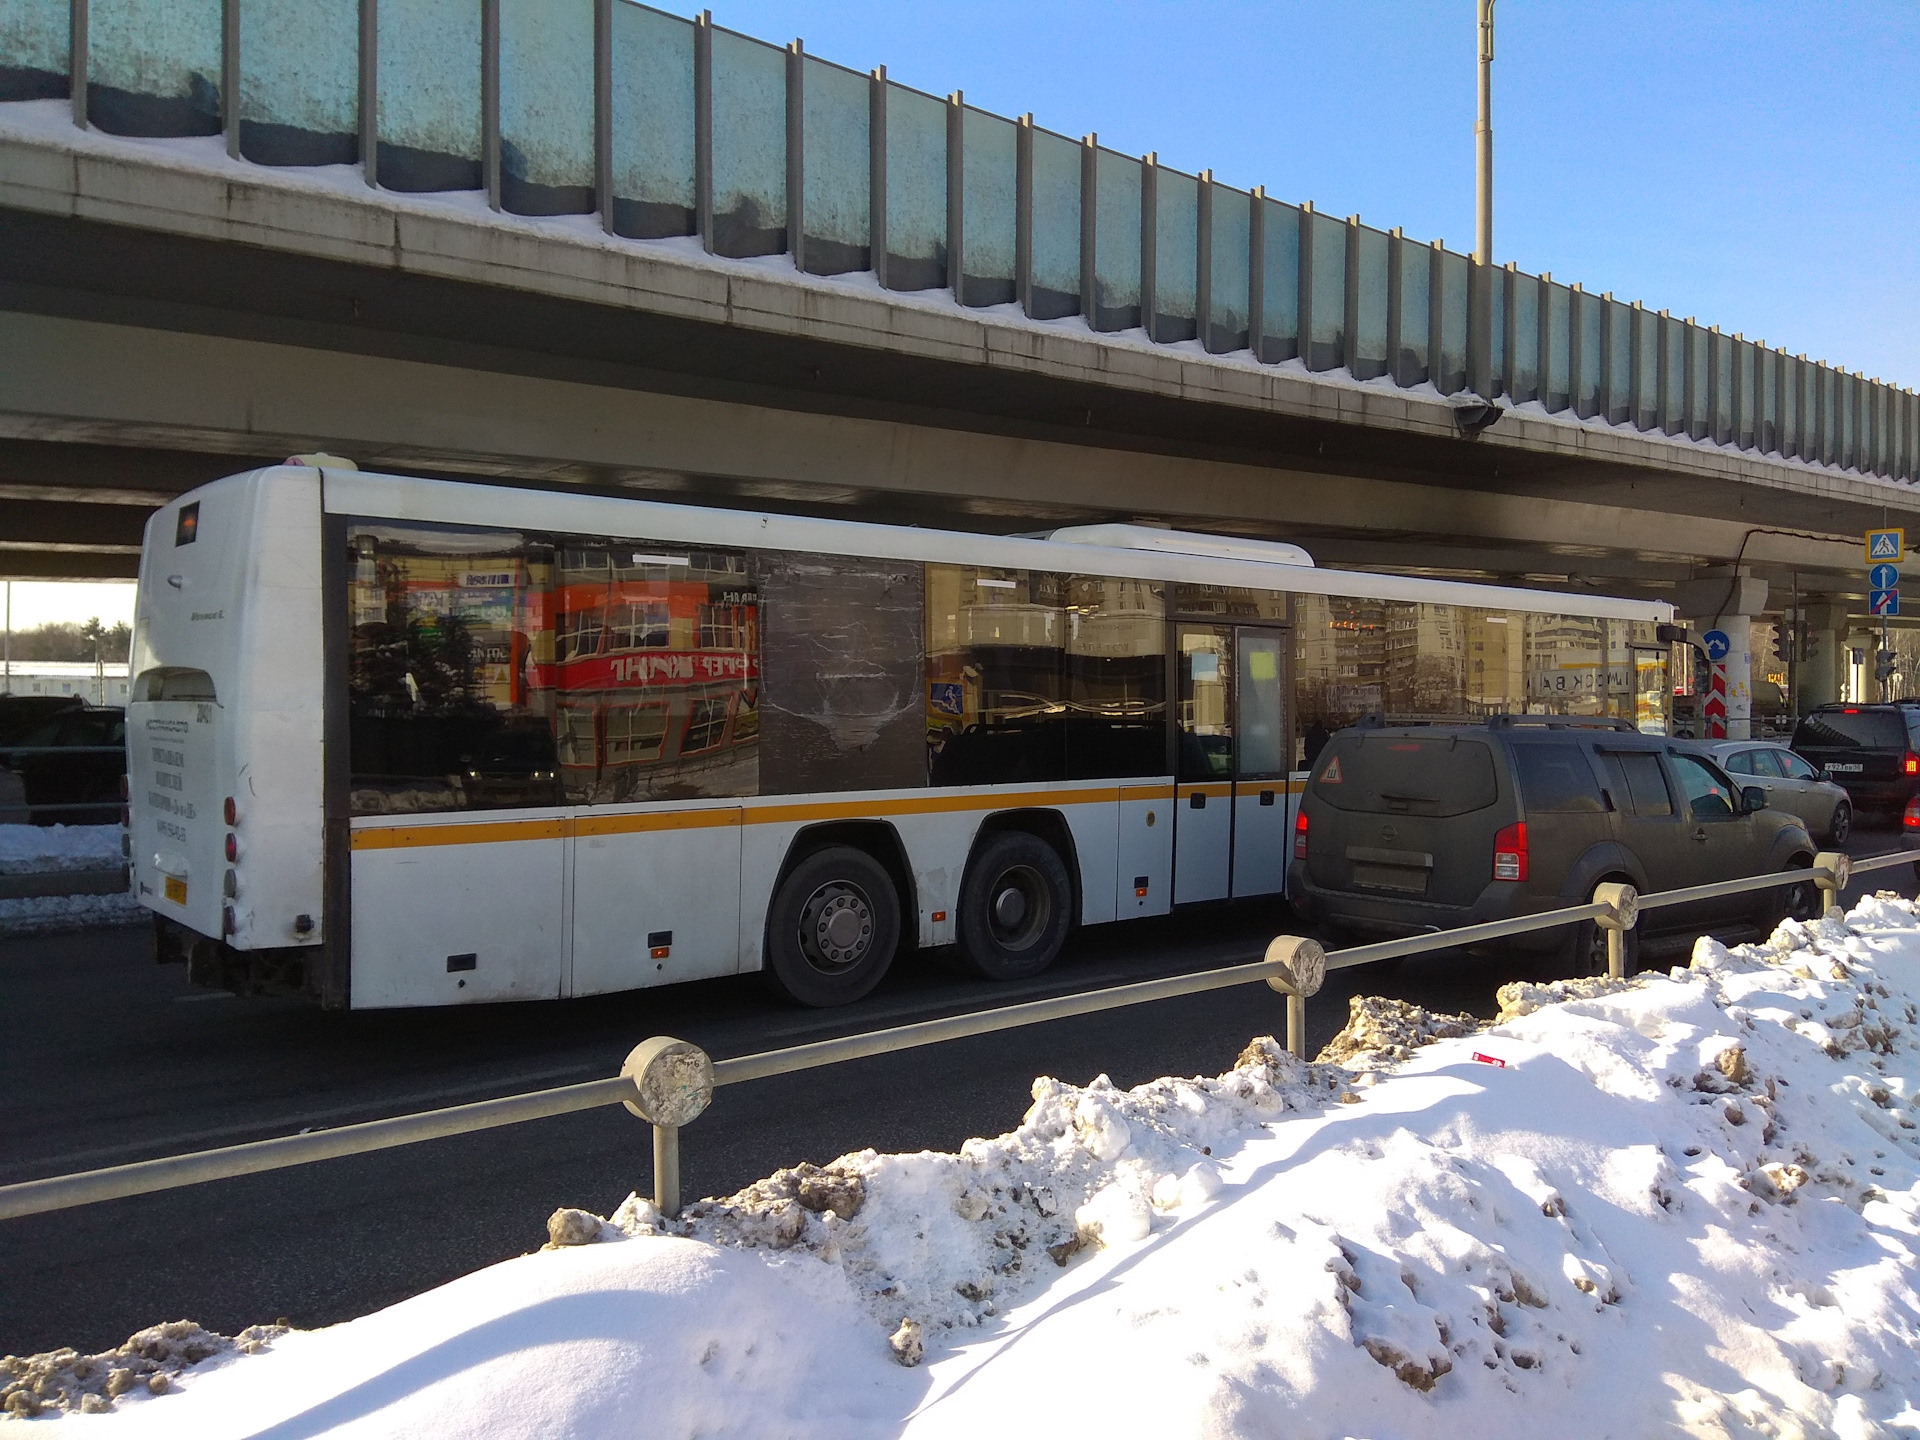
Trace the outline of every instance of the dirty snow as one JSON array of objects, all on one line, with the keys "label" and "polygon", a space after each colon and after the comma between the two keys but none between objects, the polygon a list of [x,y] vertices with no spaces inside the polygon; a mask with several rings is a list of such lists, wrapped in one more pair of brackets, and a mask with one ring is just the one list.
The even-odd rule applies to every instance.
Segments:
[{"label": "dirty snow", "polygon": [[117,825],[92,825],[88,826],[7,824],[0,826],[0,874],[41,874],[81,870],[109,869],[124,864],[121,847],[122,828]]},{"label": "dirty snow", "polygon": [[[1920,1145],[1914,1112],[1920,1091],[1920,911],[1886,894],[1835,920],[1783,925],[1764,947],[1698,942],[1691,966],[1630,981],[1507,986],[1494,1026],[1363,1002],[1331,1061],[1304,1066],[1258,1040],[1227,1075],[1120,1088],[1041,1079],[1020,1127],[952,1154],[859,1155],[784,1171],[669,1222],[634,1197],[608,1215],[557,1212],[547,1246],[354,1322],[217,1353],[174,1374],[161,1397],[130,1387],[106,1415],[53,1420],[49,1429],[107,1436],[352,1435],[969,1436],[987,1433],[1172,1436],[1894,1436],[1920,1432]],[[10,1407],[58,1404],[57,1380]]]},{"label": "dirty snow", "polygon": [[150,914],[130,892],[104,895],[76,895],[12,898],[0,898],[0,938],[54,933],[147,923]]}]

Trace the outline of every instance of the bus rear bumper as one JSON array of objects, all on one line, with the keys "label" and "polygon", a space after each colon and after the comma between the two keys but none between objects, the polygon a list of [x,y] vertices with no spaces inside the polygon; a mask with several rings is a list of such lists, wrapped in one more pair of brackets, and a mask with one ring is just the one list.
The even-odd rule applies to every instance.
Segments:
[{"label": "bus rear bumper", "polygon": [[205,936],[168,917],[153,914],[156,963],[185,965],[189,983],[206,989],[223,990],[241,996],[299,995],[327,1004],[333,1003],[327,980],[338,959],[326,945],[240,950],[212,937]]}]

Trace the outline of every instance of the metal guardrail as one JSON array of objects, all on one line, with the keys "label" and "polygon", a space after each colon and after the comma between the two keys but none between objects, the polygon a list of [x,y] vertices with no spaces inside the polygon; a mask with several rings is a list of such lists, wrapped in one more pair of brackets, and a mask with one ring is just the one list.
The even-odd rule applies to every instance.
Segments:
[{"label": "metal guardrail", "polygon": [[1259,962],[996,1008],[714,1062],[691,1042],[657,1036],[636,1047],[616,1077],[396,1117],[0,1187],[0,1219],[9,1219],[385,1149],[620,1103],[654,1127],[654,1204],[668,1216],[679,1211],[679,1130],[708,1108],[713,1089],[948,1041],[1254,983],[1264,983],[1287,997],[1287,1046],[1295,1056],[1305,1052],[1305,1000],[1320,989],[1326,971],[1493,940],[1589,920],[1608,931],[1610,974],[1624,975],[1624,937],[1645,910],[1811,882],[1823,893],[1825,914],[1838,912],[1838,898],[1853,874],[1920,862],[1920,852],[1901,851],[1857,861],[1836,852],[1822,852],[1811,867],[1641,896],[1630,885],[1602,885],[1593,903],[1325,953],[1311,938],[1277,936]]}]

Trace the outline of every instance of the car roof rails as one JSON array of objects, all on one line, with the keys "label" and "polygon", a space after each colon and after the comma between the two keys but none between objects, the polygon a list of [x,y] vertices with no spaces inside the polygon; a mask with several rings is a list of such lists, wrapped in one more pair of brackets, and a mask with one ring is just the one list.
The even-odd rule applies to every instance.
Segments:
[{"label": "car roof rails", "polygon": [[1361,729],[1375,729],[1429,726],[1479,726],[1484,718],[1470,715],[1422,713],[1390,714],[1376,711],[1366,713],[1346,728]]},{"label": "car roof rails", "polygon": [[1611,731],[1638,734],[1637,728],[1630,722],[1617,717],[1546,715],[1502,713],[1487,717],[1485,724],[1491,729],[1507,729],[1522,726],[1536,726],[1549,729],[1603,729]]}]

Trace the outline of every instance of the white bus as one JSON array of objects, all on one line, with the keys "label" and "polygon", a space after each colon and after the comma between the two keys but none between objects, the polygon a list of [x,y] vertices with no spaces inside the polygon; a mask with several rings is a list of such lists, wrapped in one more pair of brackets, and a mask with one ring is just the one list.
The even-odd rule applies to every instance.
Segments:
[{"label": "white bus", "polygon": [[1330,731],[1367,713],[1607,712],[1662,727],[1668,651],[1654,636],[1667,605],[1319,569],[1295,546],[1116,525],[1057,530],[1045,539],[968,534],[375,474],[324,461],[239,474],[192,491],[153,515],[143,545],[128,708],[131,867],[136,895],[154,913],[161,958],[186,961],[195,981],[249,993],[304,992],[330,1007],[374,1008],[581,996],[754,970],[803,1005],[844,1004],[870,991],[903,947],[951,946],[984,976],[1025,977],[1048,966],[1071,928],[1284,890],[1299,774]]}]

